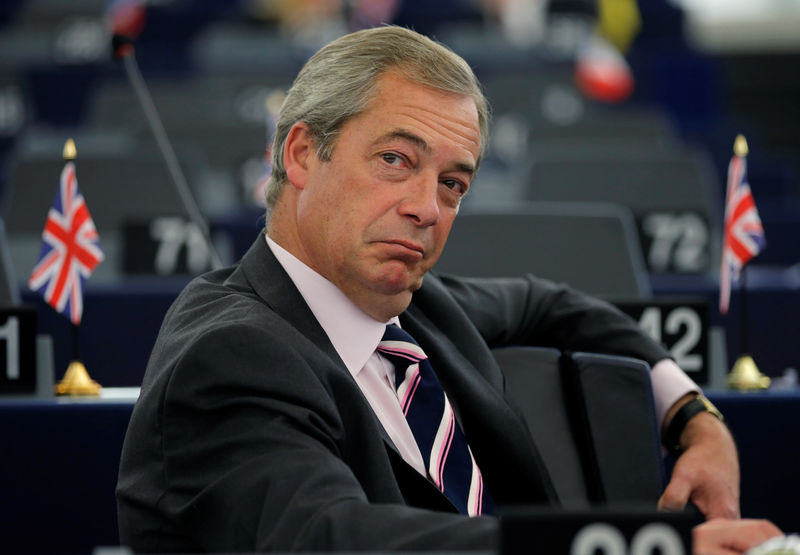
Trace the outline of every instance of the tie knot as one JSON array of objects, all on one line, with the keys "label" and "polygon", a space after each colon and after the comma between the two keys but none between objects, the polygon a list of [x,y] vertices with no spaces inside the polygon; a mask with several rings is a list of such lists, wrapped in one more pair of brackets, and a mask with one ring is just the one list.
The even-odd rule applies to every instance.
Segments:
[{"label": "tie knot", "polygon": [[418,362],[427,358],[427,356],[410,334],[393,324],[387,325],[382,339],[377,348],[379,352],[390,357],[397,357],[411,362]]}]

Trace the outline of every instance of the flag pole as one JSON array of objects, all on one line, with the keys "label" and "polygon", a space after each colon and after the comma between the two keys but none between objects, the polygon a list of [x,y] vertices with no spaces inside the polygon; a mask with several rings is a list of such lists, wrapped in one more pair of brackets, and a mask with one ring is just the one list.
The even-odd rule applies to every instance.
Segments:
[{"label": "flag pole", "polygon": [[[80,358],[80,344],[79,325],[71,321],[72,359],[62,379],[54,388],[56,395],[79,396],[98,396],[102,387],[90,377],[87,370]],[[62,154],[65,161],[74,161],[77,155],[77,151],[73,139],[69,138],[65,143]]]},{"label": "flag pole", "polygon": [[746,267],[743,267],[741,271],[739,287],[740,297],[740,352],[744,355],[750,354],[749,343],[747,319],[747,304]]},{"label": "flag pole", "polygon": [[[729,388],[744,391],[760,390],[768,388],[771,381],[769,377],[760,372],[749,351],[749,344],[747,318],[746,265],[742,264],[739,275],[740,311],[740,353],[728,377],[727,384]],[[733,145],[734,156],[744,160],[749,150],[746,140],[743,135],[738,134]],[[726,217],[728,209],[727,204],[728,200],[726,196]],[[729,185],[728,196],[731,193]]]},{"label": "flag pole", "polygon": [[72,330],[72,360],[81,360],[80,337],[80,325],[73,323],[71,324]]},{"label": "flag pole", "polygon": [[[738,286],[740,297],[740,354],[744,356],[749,356],[750,354],[747,330],[747,316],[746,265],[740,269],[740,278]],[[745,159],[749,152],[749,148],[744,136],[740,134],[735,139],[733,148],[735,156]]]}]

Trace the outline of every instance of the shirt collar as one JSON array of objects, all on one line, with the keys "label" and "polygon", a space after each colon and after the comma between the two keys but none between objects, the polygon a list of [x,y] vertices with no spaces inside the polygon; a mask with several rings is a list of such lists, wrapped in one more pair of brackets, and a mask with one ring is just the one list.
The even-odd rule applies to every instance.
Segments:
[{"label": "shirt collar", "polygon": [[383,335],[387,323],[399,323],[399,319],[394,317],[387,322],[379,322],[365,313],[331,282],[305,264],[270,238],[265,235],[268,246],[293,282],[327,335],[343,362],[354,377],[358,374],[376,349]]}]

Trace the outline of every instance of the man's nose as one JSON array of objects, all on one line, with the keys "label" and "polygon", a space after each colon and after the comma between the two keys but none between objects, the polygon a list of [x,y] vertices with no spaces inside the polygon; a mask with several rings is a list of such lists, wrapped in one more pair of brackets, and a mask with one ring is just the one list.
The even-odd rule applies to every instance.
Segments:
[{"label": "man's nose", "polygon": [[406,195],[399,207],[400,214],[409,217],[420,227],[425,227],[433,225],[438,221],[440,215],[439,200],[439,191],[438,176],[422,173],[407,183]]}]

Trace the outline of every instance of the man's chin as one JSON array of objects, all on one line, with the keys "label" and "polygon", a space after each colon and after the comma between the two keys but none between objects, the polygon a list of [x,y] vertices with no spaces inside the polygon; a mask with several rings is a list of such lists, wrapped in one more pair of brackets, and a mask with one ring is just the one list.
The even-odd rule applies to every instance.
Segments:
[{"label": "man's chin", "polygon": [[384,276],[378,281],[376,289],[386,295],[401,295],[405,293],[411,294],[421,287],[424,275],[419,276],[415,275],[402,274],[393,276]]},{"label": "man's chin", "polygon": [[392,263],[382,265],[378,273],[373,276],[373,286],[382,293],[388,295],[401,294],[404,292],[413,292],[417,290],[421,287],[425,272],[422,268],[415,266],[410,267],[397,261],[392,261]]}]

